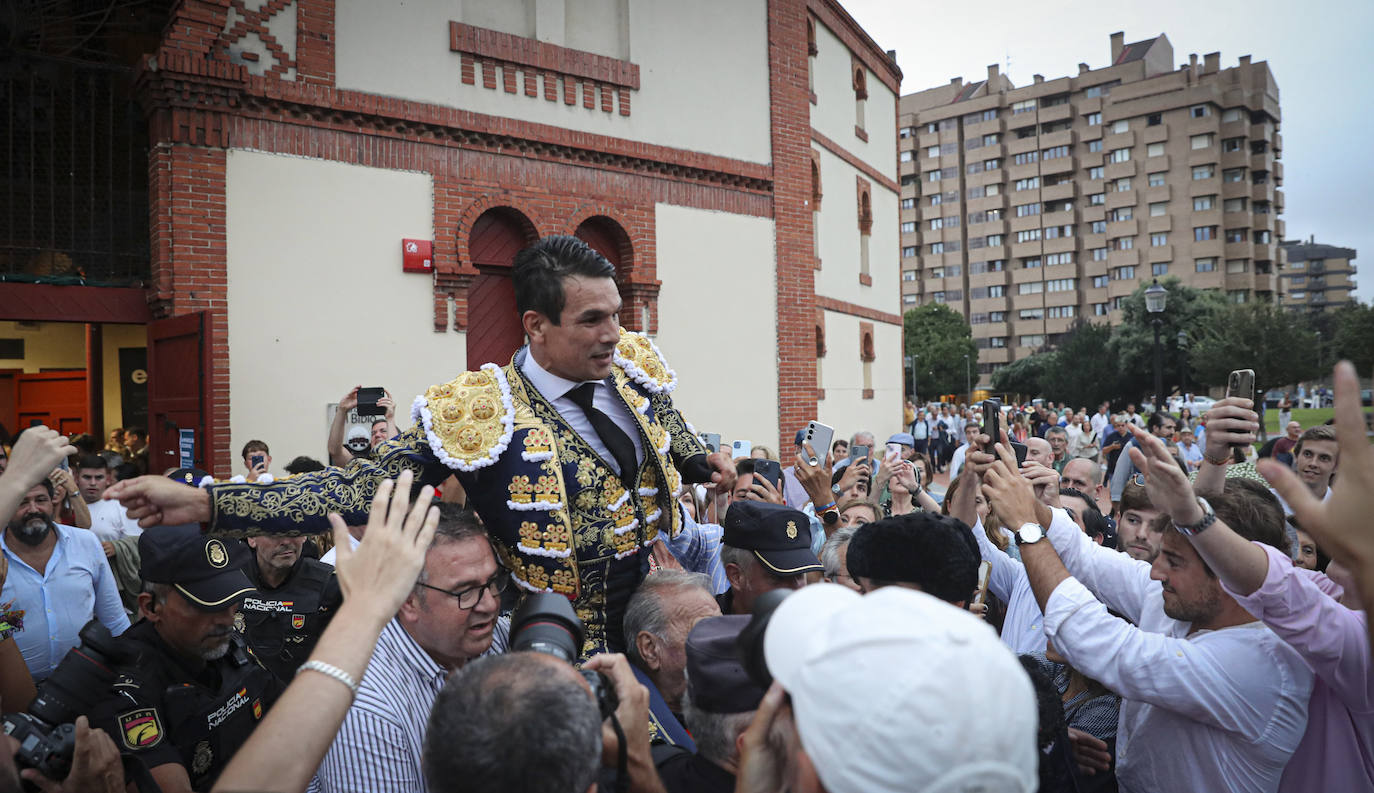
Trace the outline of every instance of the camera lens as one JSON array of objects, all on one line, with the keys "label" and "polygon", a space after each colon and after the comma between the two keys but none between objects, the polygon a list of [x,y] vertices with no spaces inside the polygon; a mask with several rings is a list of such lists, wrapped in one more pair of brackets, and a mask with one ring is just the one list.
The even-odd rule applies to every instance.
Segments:
[{"label": "camera lens", "polygon": [[580,656],[584,633],[583,626],[565,597],[549,593],[541,593],[528,596],[512,616],[511,633],[511,647],[513,651],[532,650],[555,656],[570,664],[575,664]]}]

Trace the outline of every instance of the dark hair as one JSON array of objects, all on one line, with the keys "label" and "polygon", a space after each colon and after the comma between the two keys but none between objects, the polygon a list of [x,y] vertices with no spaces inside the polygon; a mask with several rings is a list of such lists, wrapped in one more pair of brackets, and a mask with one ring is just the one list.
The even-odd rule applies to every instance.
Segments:
[{"label": "dark hair", "polygon": [[855,534],[848,547],[847,566],[851,577],[868,577],[880,586],[901,583],[916,584],[922,591],[950,603],[967,602],[977,585],[978,567],[981,559],[977,542],[967,525],[956,518],[918,511],[865,524]]},{"label": "dark hair", "polygon": [[40,482],[50,499],[55,499],[55,487],[51,480],[45,477]]},{"label": "dark hair", "polygon": [[241,457],[246,460],[249,456],[251,452],[260,451],[267,455],[270,455],[270,451],[266,443],[260,440],[253,439],[247,442],[243,448]]},{"label": "dark hair", "polygon": [[557,660],[530,651],[476,658],[451,675],[434,702],[428,721],[423,752],[423,769],[429,790],[435,793],[503,793],[508,790],[529,793],[581,793],[597,780],[602,749],[600,712],[590,693],[569,674],[554,674],[548,665]]},{"label": "dark hair", "polygon": [[1269,545],[1291,557],[1291,546],[1286,530],[1286,522],[1280,502],[1264,483],[1243,477],[1226,478],[1222,493],[1207,496],[1207,500],[1219,518],[1244,539]]},{"label": "dark hair", "polygon": [[567,277],[615,278],[615,267],[599,253],[577,237],[561,235],[546,237],[516,254],[512,273],[517,311],[521,315],[530,310],[540,313],[555,325],[561,324],[561,314],[565,304],[564,281]]},{"label": "dark hair", "polygon": [[745,474],[752,474],[755,470],[755,464],[753,458],[746,458],[738,461],[735,465],[737,476]]},{"label": "dark hair", "polygon": [[147,432],[144,428],[137,426],[131,426],[124,429],[125,434],[132,434],[141,439],[147,439]]},{"label": "dark hair", "polygon": [[324,464],[312,457],[302,455],[296,457],[287,464],[284,468],[286,472],[293,475],[323,470],[327,467]]},{"label": "dark hair", "polygon": [[1128,480],[1123,487],[1119,504],[1119,516],[1130,510],[1151,510],[1156,509],[1148,497],[1146,489],[1143,484],[1138,484],[1132,480]]},{"label": "dark hair", "polygon": [[1147,421],[1147,429],[1152,432],[1160,426],[1167,419],[1174,422],[1176,427],[1178,423],[1173,415],[1165,411],[1157,411],[1152,413]]},{"label": "dark hair", "polygon": [[1102,514],[1094,499],[1074,488],[1065,488],[1061,487],[1059,493],[1061,498],[1065,496],[1081,499],[1085,503],[1086,508],[1082,516],[1085,533],[1094,537],[1107,535],[1110,527],[1106,519]]},{"label": "dark hair", "polygon": [[108,462],[102,457],[96,454],[87,454],[80,457],[75,467],[77,470],[88,469],[94,469],[109,470]]},{"label": "dark hair", "polygon": [[142,472],[136,464],[127,462],[116,466],[113,470],[114,478],[116,482],[134,478],[140,476]]}]

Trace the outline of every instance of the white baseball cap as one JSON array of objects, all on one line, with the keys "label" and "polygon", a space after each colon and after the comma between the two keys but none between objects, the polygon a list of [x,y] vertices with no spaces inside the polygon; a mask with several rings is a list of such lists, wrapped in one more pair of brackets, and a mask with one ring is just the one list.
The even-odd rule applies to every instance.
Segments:
[{"label": "white baseball cap", "polygon": [[832,793],[1031,793],[1038,787],[1037,704],[1031,681],[1016,658],[987,625],[965,611],[918,591],[890,585],[864,596],[837,584],[818,584],[802,588],[786,598],[772,615],[764,640],[765,659],[771,672],[789,694],[801,742],[826,789]]}]

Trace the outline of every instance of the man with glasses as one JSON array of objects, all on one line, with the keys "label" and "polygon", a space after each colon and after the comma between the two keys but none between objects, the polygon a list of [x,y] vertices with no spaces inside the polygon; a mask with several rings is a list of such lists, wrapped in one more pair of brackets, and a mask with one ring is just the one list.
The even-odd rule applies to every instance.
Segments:
[{"label": "man with glasses", "polygon": [[[1131,445],[1137,445],[1135,440],[1131,439],[1123,448],[1111,476],[1111,497],[1114,505],[1120,505],[1122,491],[1128,481],[1132,479],[1137,471],[1127,451]],[[1160,411],[1150,415],[1147,428],[1151,434],[1167,442],[1171,442],[1177,426],[1177,422],[1173,415]]]},{"label": "man with glasses", "polygon": [[354,701],[309,790],[321,793],[365,793],[426,791],[421,761],[428,715],[449,674],[477,656],[505,652],[509,638],[509,621],[500,616],[500,595],[506,588],[511,575],[498,564],[486,532],[473,513],[441,505],[440,520],[418,581],[394,619],[383,629]]}]

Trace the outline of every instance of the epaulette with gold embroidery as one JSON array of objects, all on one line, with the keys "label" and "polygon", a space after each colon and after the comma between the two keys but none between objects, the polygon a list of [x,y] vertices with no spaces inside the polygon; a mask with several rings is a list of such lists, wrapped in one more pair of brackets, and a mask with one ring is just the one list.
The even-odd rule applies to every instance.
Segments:
[{"label": "epaulette with gold embroidery", "polygon": [[514,425],[514,408],[509,385],[501,367],[489,362],[476,371],[467,372],[448,383],[429,387],[424,395],[416,398],[412,408],[412,419],[422,425],[432,451],[441,462],[453,469],[473,471],[496,463],[511,441]]},{"label": "epaulette with gold embroidery", "polygon": [[630,379],[638,383],[653,394],[667,394],[674,390],[677,384],[676,375],[668,366],[661,353],[653,342],[644,335],[620,328],[620,341],[613,355],[614,363],[620,367]]}]

